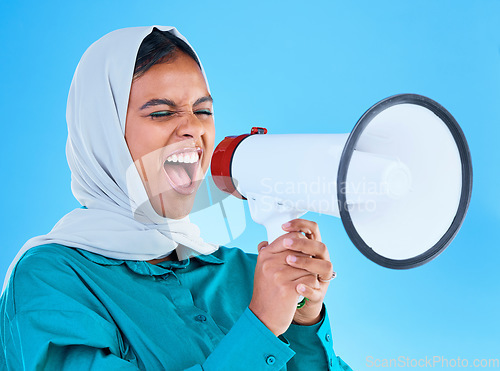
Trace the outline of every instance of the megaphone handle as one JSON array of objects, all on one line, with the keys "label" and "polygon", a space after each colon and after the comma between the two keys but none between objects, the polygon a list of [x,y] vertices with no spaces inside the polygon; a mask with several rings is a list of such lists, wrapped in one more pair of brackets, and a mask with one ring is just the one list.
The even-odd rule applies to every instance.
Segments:
[{"label": "megaphone handle", "polygon": [[271,216],[265,221],[264,225],[266,229],[269,243],[273,242],[275,240],[279,237],[287,233],[287,232],[282,229],[283,224],[295,219],[304,214],[304,212],[300,212],[295,210],[293,211],[281,212],[277,212],[276,214]]},{"label": "megaphone handle", "polygon": [[[288,207],[277,202],[271,201],[259,195],[247,194],[248,203],[251,216],[254,221],[265,226],[268,237],[268,243],[272,243],[278,237],[286,233],[282,228],[282,224],[283,224],[297,218],[306,213],[306,211],[301,211]],[[299,296],[298,303],[302,302],[304,298],[303,296]]]},{"label": "megaphone handle", "polygon": [[[267,220],[266,219],[265,226],[268,237],[268,242],[270,243],[280,236],[287,233],[287,232],[282,229],[283,224],[299,217],[306,212],[294,210],[291,210],[286,212],[278,212]],[[304,298],[301,294],[296,303],[301,303]],[[299,304],[298,309],[303,306]]]}]

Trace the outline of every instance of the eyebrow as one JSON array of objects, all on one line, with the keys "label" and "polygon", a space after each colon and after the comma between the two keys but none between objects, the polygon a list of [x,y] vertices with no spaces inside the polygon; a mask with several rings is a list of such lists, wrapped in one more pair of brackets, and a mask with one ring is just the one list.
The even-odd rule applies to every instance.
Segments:
[{"label": "eyebrow", "polygon": [[[159,99],[152,99],[145,103],[139,110],[143,110],[150,107],[162,105],[166,105],[175,108],[177,107],[177,104],[173,101],[169,99],[163,98]],[[196,100],[193,106],[196,106],[200,104],[208,101],[209,102],[213,102],[213,98],[209,95],[200,98]]]}]

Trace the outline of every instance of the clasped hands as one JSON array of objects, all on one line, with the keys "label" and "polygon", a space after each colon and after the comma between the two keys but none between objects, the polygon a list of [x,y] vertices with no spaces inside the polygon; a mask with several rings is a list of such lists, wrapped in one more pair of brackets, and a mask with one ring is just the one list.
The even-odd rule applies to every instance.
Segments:
[{"label": "clasped hands", "polygon": [[[258,246],[259,253],[254,278],[254,290],[249,309],[277,336],[284,333],[292,322],[301,325],[310,325],[318,323],[321,319],[321,312],[329,281],[322,282],[317,279],[327,280],[332,276],[333,270],[327,247],[322,241],[317,223],[303,219],[294,219],[282,227],[287,233],[279,237],[269,245],[267,241],[261,242]],[[302,308],[297,309],[297,302],[300,295],[309,299]]]}]

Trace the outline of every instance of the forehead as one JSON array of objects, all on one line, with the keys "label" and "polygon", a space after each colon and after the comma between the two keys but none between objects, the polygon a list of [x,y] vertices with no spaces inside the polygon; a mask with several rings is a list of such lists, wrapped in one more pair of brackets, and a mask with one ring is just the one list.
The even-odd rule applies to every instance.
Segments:
[{"label": "forehead", "polygon": [[165,63],[158,63],[154,65],[140,77],[134,80],[132,84],[130,97],[131,101],[135,99],[143,99],[168,98],[183,101],[195,101],[200,97],[208,95],[208,90],[205,79],[198,64],[190,57],[182,52],[178,52],[176,56]]}]

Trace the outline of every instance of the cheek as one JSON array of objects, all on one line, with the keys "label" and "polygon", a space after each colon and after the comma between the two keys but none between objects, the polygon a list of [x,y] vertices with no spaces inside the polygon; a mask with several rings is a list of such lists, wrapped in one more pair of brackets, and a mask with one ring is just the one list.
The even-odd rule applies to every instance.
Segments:
[{"label": "cheek", "polygon": [[213,125],[213,123],[211,127],[207,128],[206,133],[206,139],[205,143],[206,149],[205,147],[206,153],[205,151],[206,156],[205,161],[206,159],[207,165],[206,163],[207,168],[210,163],[215,147],[215,142],[214,144],[215,138],[215,129]]},{"label": "cheek", "polygon": [[214,144],[215,138],[215,127],[213,119],[212,119],[210,124],[207,125],[205,130],[207,138],[206,143],[207,148],[211,148],[212,153],[215,146],[215,142]]},{"label": "cheek", "polygon": [[127,144],[133,160],[136,161],[143,155],[143,146],[146,141],[144,137],[146,133],[145,131],[141,130],[141,125],[137,121],[130,117],[127,117],[126,127],[125,134],[125,139]]},{"label": "cheek", "polygon": [[126,133],[125,137],[134,161],[135,161],[162,148],[168,141],[172,133],[169,129],[158,125],[143,123],[143,125],[131,125],[130,130]]}]

